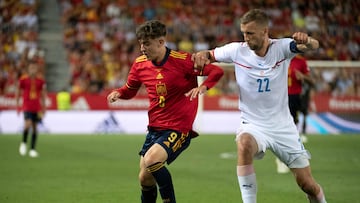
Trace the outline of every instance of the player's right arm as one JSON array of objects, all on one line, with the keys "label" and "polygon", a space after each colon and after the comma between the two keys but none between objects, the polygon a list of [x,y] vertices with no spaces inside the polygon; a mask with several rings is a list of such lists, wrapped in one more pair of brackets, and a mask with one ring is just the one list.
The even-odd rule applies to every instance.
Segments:
[{"label": "player's right arm", "polygon": [[214,50],[205,50],[192,54],[191,60],[195,62],[194,63],[195,69],[201,69],[206,65],[211,63],[216,62],[214,55]]},{"label": "player's right arm", "polygon": [[107,99],[109,103],[112,103],[120,99],[130,99],[134,97],[137,93],[140,88],[142,83],[137,79],[136,64],[137,63],[134,63],[131,69],[127,78],[127,81],[125,85],[117,89],[112,90],[109,94],[108,93]]},{"label": "player's right arm", "polygon": [[319,47],[319,41],[309,36],[308,35],[307,33],[299,32],[295,32],[292,36],[297,45],[296,45],[298,50],[302,51],[300,52],[305,52],[318,49]]},{"label": "player's right arm", "polygon": [[107,99],[109,103],[112,103],[118,100],[119,98],[120,100],[120,93],[118,91],[114,90],[108,94]]}]

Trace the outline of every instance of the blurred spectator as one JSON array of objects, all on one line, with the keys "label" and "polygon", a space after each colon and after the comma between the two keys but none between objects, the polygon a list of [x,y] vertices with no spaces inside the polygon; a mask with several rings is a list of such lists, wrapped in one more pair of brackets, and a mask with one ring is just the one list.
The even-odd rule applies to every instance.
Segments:
[{"label": "blurred spectator", "polygon": [[35,62],[40,66],[38,74],[43,75],[45,71],[45,53],[38,45],[38,29],[39,25],[37,11],[39,2],[36,0],[4,0],[0,2],[0,94],[14,94],[16,89],[16,84],[20,76],[25,73],[27,65],[31,62]]},{"label": "blurred spectator", "polygon": [[333,95],[338,96],[342,96],[347,95],[354,96],[355,94],[355,88],[353,80],[351,75],[349,73],[348,75],[348,70],[344,68],[339,68],[337,71],[336,78],[334,79],[335,83],[335,87],[333,93]]},{"label": "blurred spectator", "polygon": [[[110,87],[117,83],[123,83],[122,79],[131,65],[130,61],[140,54],[134,34],[135,25],[148,20],[157,18],[162,20],[168,24],[169,39],[167,46],[172,48],[191,52],[206,49],[210,49],[226,41],[236,41],[243,40],[239,29],[233,29],[233,24],[239,24],[239,17],[250,8],[257,7],[264,8],[273,20],[272,38],[287,36],[289,32],[305,30],[317,37],[322,39],[320,51],[305,56],[310,60],[359,60],[360,29],[352,29],[356,27],[360,28],[360,19],[352,14],[360,11],[360,2],[353,0],[348,0],[343,3],[339,3],[335,1],[281,1],[277,0],[271,1],[246,1],[242,2],[234,1],[213,0],[208,4],[201,0],[191,1],[184,0],[175,2],[162,0],[158,1],[148,1],[142,0],[134,1],[112,0],[103,1],[87,0],[59,0],[63,22],[65,26],[64,35],[64,46],[68,49],[69,63],[73,76],[72,83],[78,89],[80,83],[84,90],[97,92]],[[231,94],[237,91],[233,73],[226,74],[221,92]],[[334,81],[328,81],[328,73],[327,70],[319,75],[326,78],[326,85],[318,86],[319,91],[331,91],[335,89]],[[89,64],[79,63],[73,61],[96,60],[92,71],[87,71]],[[89,59],[86,55],[91,50],[96,50],[95,58]],[[88,82],[74,82],[81,79],[88,80]]]}]

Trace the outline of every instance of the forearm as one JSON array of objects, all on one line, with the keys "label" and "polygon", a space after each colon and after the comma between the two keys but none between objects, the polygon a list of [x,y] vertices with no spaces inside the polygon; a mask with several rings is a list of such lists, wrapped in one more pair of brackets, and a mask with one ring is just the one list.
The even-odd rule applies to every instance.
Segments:
[{"label": "forearm", "polygon": [[211,60],[210,61],[210,63],[216,62],[214,55],[214,50],[207,50],[206,53],[207,59]]},{"label": "forearm", "polygon": [[315,84],[315,81],[313,79],[310,75],[304,75],[303,77],[303,81],[304,81],[311,85],[312,86],[316,85]]},{"label": "forearm", "polygon": [[119,98],[122,99],[130,99],[136,96],[136,95],[138,91],[138,89],[132,89],[128,88],[126,85],[120,88],[114,90],[116,91],[120,94]]},{"label": "forearm", "polygon": [[303,44],[297,44],[297,48],[301,51],[304,52],[312,50],[315,50],[319,48],[319,41],[309,36],[308,35],[307,42]]},{"label": "forearm", "polygon": [[223,69],[217,66],[210,64],[208,65],[206,65],[205,68],[204,72],[207,77],[205,81],[204,81],[202,85],[206,86],[208,90],[209,89],[211,88],[220,80],[224,73]]}]

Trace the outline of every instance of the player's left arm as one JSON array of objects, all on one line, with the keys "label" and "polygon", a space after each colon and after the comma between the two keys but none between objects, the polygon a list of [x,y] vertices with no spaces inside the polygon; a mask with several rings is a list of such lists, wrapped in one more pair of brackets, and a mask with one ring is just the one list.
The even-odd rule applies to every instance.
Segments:
[{"label": "player's left arm", "polygon": [[198,76],[207,76],[205,80],[199,87],[195,88],[194,88],[185,94],[186,96],[190,97],[190,101],[191,100],[195,98],[200,94],[202,94],[206,92],[206,91],[214,86],[220,80],[224,73],[223,69],[218,66],[211,64],[209,64],[204,66],[203,71],[199,72],[197,72]]},{"label": "player's left arm", "polygon": [[209,89],[213,87],[221,78],[224,74],[224,72],[222,68],[218,66],[211,64],[207,64],[209,65],[205,65],[203,71],[202,75],[199,76],[207,76],[205,81],[201,84],[207,87],[207,89]]},{"label": "player's left arm", "polygon": [[310,86],[314,86],[315,85],[315,81],[313,77],[312,77],[310,73],[306,73],[308,74],[304,74],[303,78],[303,82],[304,81],[310,85]]},{"label": "player's left arm", "polygon": [[307,33],[299,32],[295,32],[292,36],[292,37],[296,43],[296,47],[299,51],[304,52],[305,52],[318,49],[319,47],[319,41],[312,37],[308,36],[308,34]]}]

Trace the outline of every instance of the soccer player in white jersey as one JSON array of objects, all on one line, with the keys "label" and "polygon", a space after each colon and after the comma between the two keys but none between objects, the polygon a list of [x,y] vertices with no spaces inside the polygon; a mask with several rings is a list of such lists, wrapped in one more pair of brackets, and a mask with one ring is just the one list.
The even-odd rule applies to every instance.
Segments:
[{"label": "soccer player in white jersey", "polygon": [[257,186],[253,160],[262,158],[267,148],[271,151],[291,169],[298,185],[307,195],[310,203],[326,203],[325,196],[321,187],[312,177],[309,160],[310,155],[301,142],[298,131],[291,116],[288,106],[288,92],[287,88],[288,68],[291,59],[298,53],[315,50],[319,47],[319,42],[305,33],[299,32],[294,33],[291,38],[273,39],[269,38],[269,19],[265,12],[259,9],[249,10],[242,18],[240,26],[245,42],[235,42],[210,50],[201,51],[193,54],[192,58],[195,62],[197,68],[201,68],[205,64],[217,62],[234,63],[236,79],[240,89],[239,94],[239,106],[242,121],[239,125],[236,137],[238,159],[237,164],[237,174],[243,202],[248,203],[255,203],[257,195]]}]

